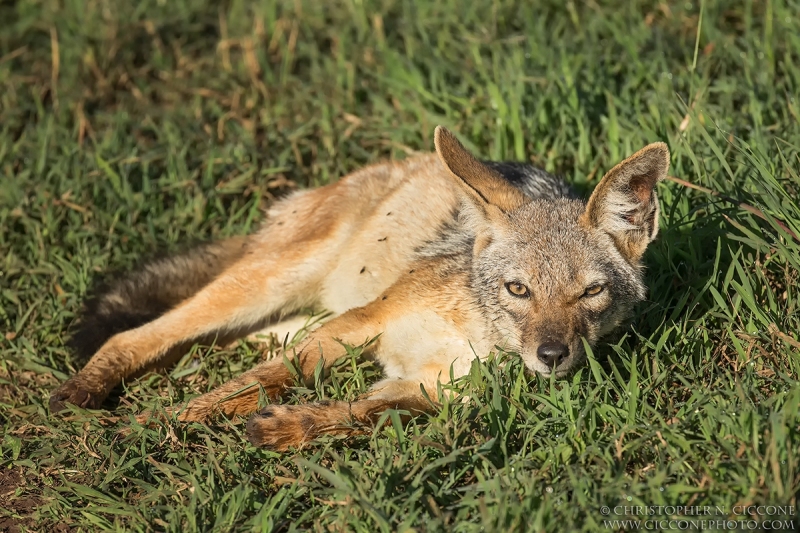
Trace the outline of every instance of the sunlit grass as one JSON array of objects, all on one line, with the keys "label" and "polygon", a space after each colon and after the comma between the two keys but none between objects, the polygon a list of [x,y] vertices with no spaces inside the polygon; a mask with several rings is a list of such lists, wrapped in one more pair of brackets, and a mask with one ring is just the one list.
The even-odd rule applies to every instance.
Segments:
[{"label": "sunlit grass", "polygon": [[[101,2],[22,2],[0,4],[0,359],[0,527],[45,531],[151,530],[162,531],[336,530],[349,531],[542,531],[605,530],[602,506],[723,505],[732,520],[734,504],[797,505],[800,415],[798,274],[800,265],[800,122],[800,6],[796,1],[675,3],[636,2],[479,2],[390,0],[211,3],[207,0]],[[46,408],[49,392],[82,364],[63,345],[86,290],[106,273],[132,267],[142,256],[189,242],[251,232],[272,200],[290,190],[328,182],[368,162],[431,149],[434,126],[447,125],[484,157],[527,160],[563,176],[587,193],[613,164],[649,142],[665,140],[673,151],[671,174],[736,202],[669,182],[661,186],[661,234],[646,255],[649,295],[629,329],[596,349],[586,367],[561,381],[527,377],[512,354],[505,365],[476,366],[437,414],[402,425],[396,417],[372,434],[349,439],[329,438],[295,453],[278,455],[246,444],[242,424],[138,426],[131,415],[200,393],[255,364],[262,354],[254,344],[220,348],[196,347],[166,376],[154,375],[126,385],[116,410],[51,418]],[[288,402],[356,398],[376,379],[378,368],[350,357],[310,388],[297,387]]]}]

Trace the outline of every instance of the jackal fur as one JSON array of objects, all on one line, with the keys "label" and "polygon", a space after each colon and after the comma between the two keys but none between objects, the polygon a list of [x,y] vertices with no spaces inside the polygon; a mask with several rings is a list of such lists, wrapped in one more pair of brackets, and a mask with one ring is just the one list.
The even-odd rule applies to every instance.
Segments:
[{"label": "jackal fur", "polygon": [[377,361],[386,376],[360,399],[292,405],[271,404],[256,414],[261,391],[276,402],[296,378],[281,356],[267,360],[225,384],[173,409],[180,421],[206,421],[216,415],[251,415],[246,430],[250,442],[282,451],[328,433],[348,433],[349,422],[374,423],[387,408],[413,414],[435,410],[437,384],[466,374],[475,358],[484,359],[499,348],[518,354],[530,371],[561,377],[585,360],[584,338],[590,346],[624,322],[645,294],[640,258],[658,231],[659,206],[655,185],[668,174],[669,152],[665,143],[652,143],[615,166],[603,178],[587,202],[579,200],[562,180],[526,164],[479,161],[450,132],[440,126],[435,133],[436,153],[372,165],[352,173],[327,186],[295,193],[273,205],[262,228],[252,235],[205,245],[179,256],[157,260],[108,287],[89,302],[74,342],[92,357],[82,369],[51,394],[50,407],[55,412],[70,404],[97,409],[116,385],[181,356],[183,349],[202,339],[234,339],[253,333],[273,320],[307,308],[327,309],[333,318],[314,331],[288,356],[303,378],[311,380],[320,361],[326,370],[347,352],[344,345],[366,345],[362,354]]}]

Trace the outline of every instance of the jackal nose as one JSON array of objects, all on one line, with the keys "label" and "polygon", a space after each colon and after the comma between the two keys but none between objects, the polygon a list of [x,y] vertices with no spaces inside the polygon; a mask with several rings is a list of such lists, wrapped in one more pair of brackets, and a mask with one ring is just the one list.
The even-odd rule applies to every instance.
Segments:
[{"label": "jackal nose", "polygon": [[569,355],[569,347],[562,343],[555,341],[547,341],[540,345],[537,350],[537,355],[538,359],[552,369],[557,368],[562,361]]}]

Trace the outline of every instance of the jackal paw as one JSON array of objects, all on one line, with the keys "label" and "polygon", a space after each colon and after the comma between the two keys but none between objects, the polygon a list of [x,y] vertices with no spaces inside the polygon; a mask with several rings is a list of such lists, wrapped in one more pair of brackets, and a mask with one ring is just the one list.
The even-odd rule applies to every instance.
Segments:
[{"label": "jackal paw", "polygon": [[51,413],[57,413],[66,409],[67,403],[80,407],[90,409],[98,409],[107,395],[105,393],[97,391],[91,391],[80,382],[70,378],[51,394],[49,401],[49,408]]},{"label": "jackal paw", "polygon": [[314,438],[314,419],[307,416],[296,416],[300,413],[292,413],[292,406],[283,406],[277,405],[267,407],[254,415],[249,419],[246,428],[246,434],[249,441],[255,446],[263,447],[275,451],[285,451],[292,447],[298,447]]},{"label": "jackal paw", "polygon": [[153,411],[149,410],[145,411],[140,414],[135,416],[137,423],[152,428],[158,423],[169,423],[173,414],[178,410],[172,407],[168,407],[161,411]]}]

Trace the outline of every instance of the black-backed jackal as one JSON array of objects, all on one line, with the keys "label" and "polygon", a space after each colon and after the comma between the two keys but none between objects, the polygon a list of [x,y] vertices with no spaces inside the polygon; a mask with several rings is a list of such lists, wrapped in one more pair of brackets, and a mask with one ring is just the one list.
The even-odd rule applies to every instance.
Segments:
[{"label": "black-backed jackal", "polygon": [[[481,162],[470,154],[450,132],[440,127],[435,132],[436,153],[366,167],[324,187],[298,192],[272,206],[263,227],[253,235],[205,245],[180,256],[158,260],[107,288],[87,305],[87,312],[74,341],[92,356],[84,368],[51,394],[51,411],[63,410],[65,402],[96,409],[118,383],[181,356],[181,348],[203,339],[234,339],[264,327],[275,317],[285,317],[302,308],[328,309],[334,318],[309,334],[294,354],[287,354],[305,378],[312,378],[320,360],[326,369],[347,353],[343,345],[360,345],[375,338],[363,351],[381,366],[386,377],[358,401],[269,406],[251,417],[246,430],[252,443],[282,450],[332,432],[347,432],[347,421],[374,422],[387,408],[416,413],[434,409],[438,382],[465,375],[474,359],[487,357],[497,347],[519,354],[530,371],[561,376],[585,360],[582,338],[592,345],[617,327],[645,295],[640,259],[658,230],[659,207],[655,187],[668,171],[669,151],[664,143],[651,144],[609,170],[586,203],[574,198],[567,184],[541,170],[521,163]],[[261,363],[229,382],[174,409],[180,421],[204,421],[213,415],[247,415],[257,411],[260,390],[276,401],[295,379],[281,356]]]}]

